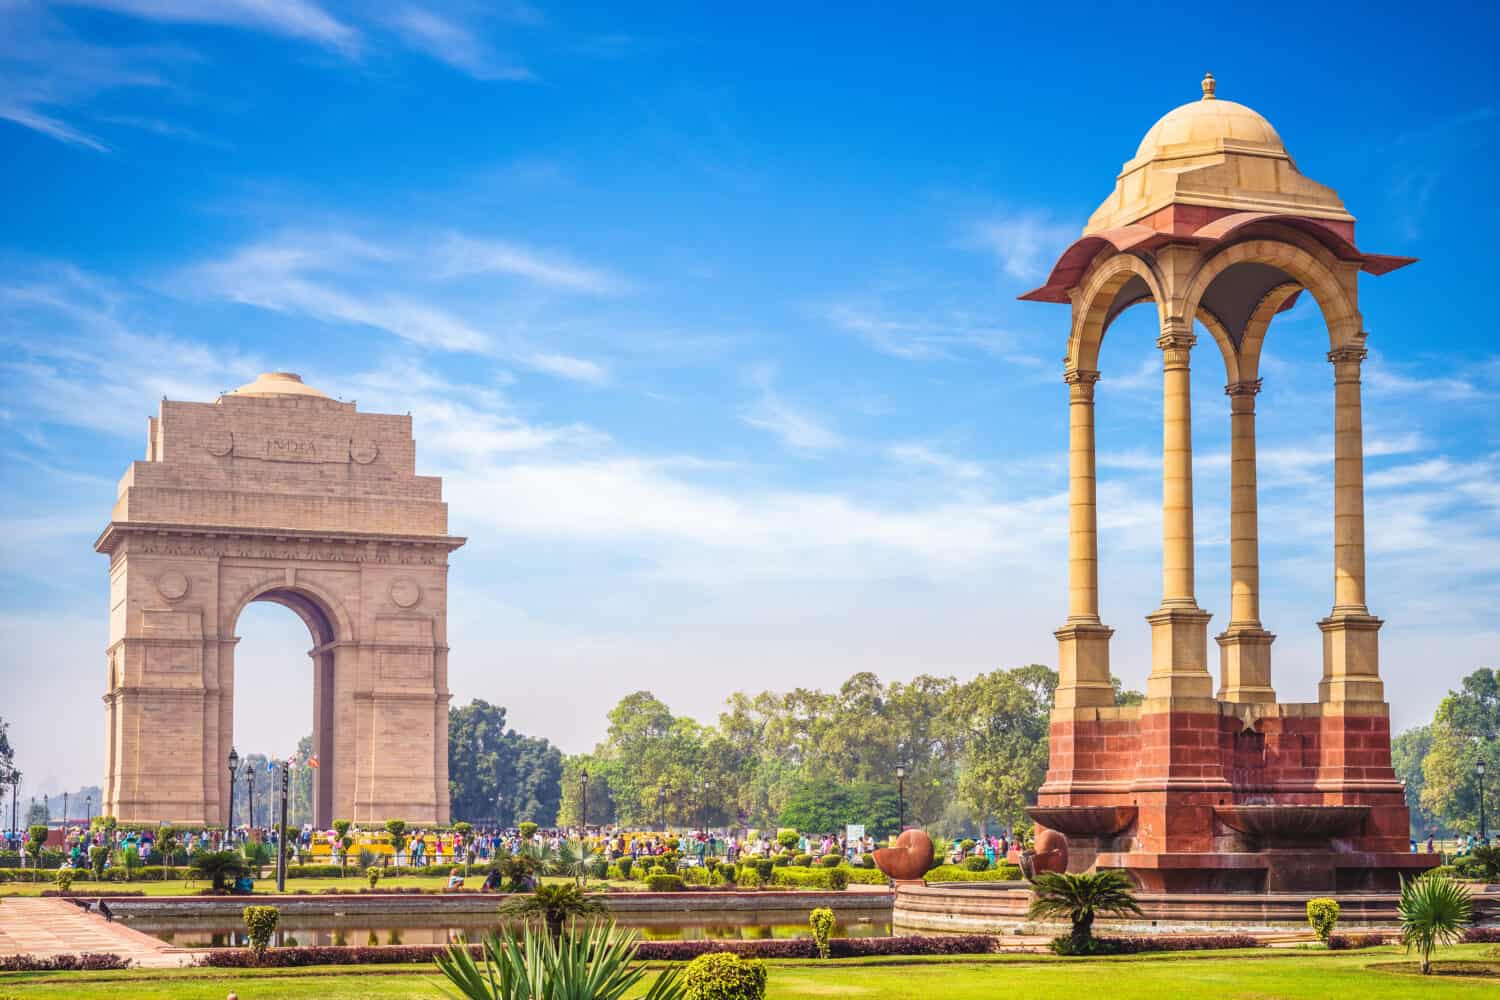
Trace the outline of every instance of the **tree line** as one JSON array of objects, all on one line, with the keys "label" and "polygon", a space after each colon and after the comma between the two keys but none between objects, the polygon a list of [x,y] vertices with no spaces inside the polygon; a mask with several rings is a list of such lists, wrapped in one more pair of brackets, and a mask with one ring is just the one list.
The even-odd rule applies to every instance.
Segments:
[{"label": "tree line", "polygon": [[1431,722],[1403,732],[1393,740],[1393,763],[1398,777],[1404,781],[1414,837],[1478,834],[1480,827],[1480,780],[1475,766],[1483,758],[1491,768],[1487,778],[1487,832],[1494,832],[1500,797],[1494,793],[1500,782],[1500,727],[1500,671],[1482,667],[1464,677],[1457,691],[1451,691],[1440,703]]}]

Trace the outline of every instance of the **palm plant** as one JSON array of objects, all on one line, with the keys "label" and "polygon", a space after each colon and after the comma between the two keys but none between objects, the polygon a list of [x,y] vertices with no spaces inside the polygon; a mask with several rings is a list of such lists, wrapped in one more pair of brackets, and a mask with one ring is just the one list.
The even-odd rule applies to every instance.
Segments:
[{"label": "palm plant", "polygon": [[1115,916],[1140,915],[1141,911],[1134,898],[1132,884],[1123,872],[1111,869],[1073,874],[1044,872],[1037,874],[1032,882],[1036,897],[1031,906],[1029,915],[1034,918],[1067,916],[1071,924],[1069,950],[1074,954],[1087,954],[1093,949],[1092,926],[1097,915]]},{"label": "palm plant", "polygon": [[[483,964],[477,963],[464,942],[449,945],[446,953],[435,958],[439,969],[466,1000],[617,1000],[632,992],[646,975],[646,968],[634,962],[639,945],[638,931],[617,930],[614,924],[593,923],[555,940],[528,927],[520,937],[512,931],[490,932],[483,944]],[[670,968],[661,972],[640,1000],[681,1000],[685,993],[678,980],[681,969]]]},{"label": "palm plant", "polygon": [[217,893],[224,892],[227,880],[249,874],[249,868],[241,854],[234,850],[205,851],[194,855],[190,862],[189,874],[193,877],[210,878],[213,891]]},{"label": "palm plant", "polygon": [[557,852],[555,870],[575,878],[580,888],[586,887],[588,873],[601,855],[583,840],[565,841]]},{"label": "palm plant", "polygon": [[1431,972],[1431,953],[1437,945],[1457,943],[1462,937],[1464,929],[1472,920],[1472,902],[1468,889],[1446,876],[1425,875],[1408,882],[1403,880],[1398,908],[1401,924],[1401,939],[1407,950],[1416,948],[1420,956],[1421,973],[1425,975]]},{"label": "palm plant", "polygon": [[607,908],[598,898],[586,896],[576,884],[539,885],[531,894],[513,896],[500,906],[501,915],[528,920],[541,919],[551,937],[560,937],[565,924],[575,922],[580,918],[604,914]]}]

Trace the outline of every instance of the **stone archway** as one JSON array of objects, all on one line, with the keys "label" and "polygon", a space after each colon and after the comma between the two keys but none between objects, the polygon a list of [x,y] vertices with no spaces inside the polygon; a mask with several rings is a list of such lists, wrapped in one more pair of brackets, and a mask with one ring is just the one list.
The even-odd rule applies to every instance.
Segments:
[{"label": "stone archway", "polygon": [[314,792],[314,822],[324,826],[337,816],[367,823],[393,817],[424,823],[448,822],[446,581],[448,554],[465,541],[449,535],[440,479],[416,475],[410,416],[363,413],[304,385],[296,375],[274,372],[211,403],[166,401],[149,423],[147,456],[124,475],[111,521],[94,547],[109,556],[111,578],[105,811],[124,822],[226,823],[230,780],[224,762],[233,743],[235,626],[244,607],[259,600],[290,607],[309,627],[314,691],[314,739],[319,762]]}]

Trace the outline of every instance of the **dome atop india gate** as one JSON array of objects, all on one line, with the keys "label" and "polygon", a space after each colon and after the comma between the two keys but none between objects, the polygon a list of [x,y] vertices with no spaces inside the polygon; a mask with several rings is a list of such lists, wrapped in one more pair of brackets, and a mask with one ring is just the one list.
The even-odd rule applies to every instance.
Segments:
[{"label": "dome atop india gate", "polygon": [[303,383],[300,375],[289,372],[270,372],[260,374],[254,381],[231,391],[228,395],[260,397],[293,396],[307,396],[328,399],[327,394]]},{"label": "dome atop india gate", "polygon": [[1084,233],[1093,234],[1137,223],[1155,226],[1153,216],[1170,206],[1195,206],[1211,210],[1284,214],[1349,223],[1354,221],[1335,191],[1302,175],[1286,149],[1277,130],[1260,113],[1235,102],[1218,99],[1212,73],[1202,80],[1202,99],[1175,108],[1157,121],[1145,135],[1137,150],[1118,175],[1115,191],[1090,218]]}]

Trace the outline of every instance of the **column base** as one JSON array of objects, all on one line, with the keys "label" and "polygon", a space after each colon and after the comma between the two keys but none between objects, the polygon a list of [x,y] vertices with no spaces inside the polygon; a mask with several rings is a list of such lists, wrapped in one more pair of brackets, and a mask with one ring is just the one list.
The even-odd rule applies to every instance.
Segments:
[{"label": "column base", "polygon": [[1073,679],[1058,686],[1053,708],[1063,710],[1085,707],[1110,707],[1116,703],[1109,668],[1109,641],[1114,632],[1112,628],[1096,623],[1070,623],[1055,631],[1059,646],[1058,677]]},{"label": "column base", "polygon": [[1324,673],[1319,685],[1319,701],[1325,704],[1366,703],[1385,704],[1384,690],[1378,667],[1378,631],[1384,621],[1369,614],[1336,610],[1330,616],[1317,622],[1323,634]]},{"label": "column base", "polygon": [[1147,683],[1145,712],[1200,711],[1217,712],[1212,678],[1207,669],[1207,627],[1212,615],[1198,607],[1165,607],[1146,617],[1152,628],[1152,671]]},{"label": "column base", "polygon": [[1271,645],[1276,636],[1257,625],[1250,626],[1234,626],[1214,638],[1221,649],[1221,685],[1216,697],[1220,702],[1241,703],[1276,703],[1276,695],[1270,683],[1271,673]]}]

